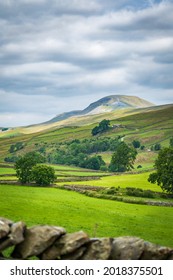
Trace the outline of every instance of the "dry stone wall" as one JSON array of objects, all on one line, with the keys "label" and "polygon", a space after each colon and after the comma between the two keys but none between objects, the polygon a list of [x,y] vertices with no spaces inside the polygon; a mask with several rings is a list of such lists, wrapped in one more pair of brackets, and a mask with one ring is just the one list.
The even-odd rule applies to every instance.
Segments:
[{"label": "dry stone wall", "polygon": [[173,249],[167,247],[159,246],[143,240],[137,237],[133,237],[103,238],[90,238],[85,232],[81,231],[73,233],[67,233],[65,229],[57,226],[41,225],[35,226],[28,228],[23,221],[16,222],[0,217],[0,259],[6,259],[5,254],[5,250],[11,246],[12,252],[8,258],[9,259],[29,259],[35,257],[41,260],[116,260],[173,260]]}]

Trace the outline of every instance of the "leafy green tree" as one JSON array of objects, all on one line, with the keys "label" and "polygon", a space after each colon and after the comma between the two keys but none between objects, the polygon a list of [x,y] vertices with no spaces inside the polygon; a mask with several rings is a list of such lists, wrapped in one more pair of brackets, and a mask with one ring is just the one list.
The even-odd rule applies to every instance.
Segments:
[{"label": "leafy green tree", "polygon": [[99,126],[94,127],[92,130],[92,134],[93,136],[99,134],[97,133],[102,133],[107,131],[110,127],[110,120],[107,120],[106,119],[102,120],[99,124]]},{"label": "leafy green tree", "polygon": [[15,164],[16,175],[20,182],[24,184],[27,183],[29,183],[31,180],[31,173],[32,167],[36,165],[37,163],[41,163],[45,162],[45,158],[41,155],[35,152],[30,152],[26,154],[18,159],[17,160]]},{"label": "leafy green tree", "polygon": [[171,138],[169,143],[171,148],[172,146],[173,148],[173,138]]},{"label": "leafy green tree", "polygon": [[151,151],[157,151],[161,150],[161,144],[159,143],[154,144],[156,145],[151,146]]},{"label": "leafy green tree", "polygon": [[102,120],[99,124],[99,126],[102,132],[107,131],[109,128],[110,124],[110,120],[107,120],[106,119]]},{"label": "leafy green tree", "polygon": [[94,136],[98,134],[100,132],[99,127],[100,126],[97,126],[93,128],[92,131],[92,135]]},{"label": "leafy green tree", "polygon": [[5,157],[4,160],[6,162],[11,162],[15,163],[18,159],[18,156],[12,155],[14,156]]},{"label": "leafy green tree", "polygon": [[20,150],[24,148],[25,144],[21,142],[17,142],[16,144],[12,144],[10,147],[9,152],[12,153]]},{"label": "leafy green tree", "polygon": [[133,140],[132,145],[133,143],[134,148],[140,148],[141,145],[139,140]]},{"label": "leafy green tree", "polygon": [[114,154],[112,156],[111,162],[109,168],[110,171],[117,172],[123,172],[128,171],[132,169],[133,169],[133,165],[136,158],[137,152],[134,148],[129,147],[125,142],[121,142]]},{"label": "leafy green tree", "polygon": [[101,156],[95,156],[88,158],[85,163],[85,168],[91,169],[98,170],[100,169],[101,165],[105,165],[105,162],[103,161]]},{"label": "leafy green tree", "polygon": [[173,148],[165,148],[159,151],[158,157],[155,161],[155,164],[156,172],[150,174],[148,180],[148,181],[152,183],[156,183],[165,191],[169,193],[173,193]]},{"label": "leafy green tree", "polygon": [[161,150],[161,144],[160,143],[156,143],[154,146],[154,150],[157,151]]},{"label": "leafy green tree", "polygon": [[142,144],[140,147],[141,150],[144,150],[145,148],[144,144],[143,146]]},{"label": "leafy green tree", "polygon": [[13,143],[10,147],[9,152],[11,153],[15,152],[15,145]]},{"label": "leafy green tree", "polygon": [[35,182],[36,182],[37,185],[42,186],[46,186],[51,184],[56,180],[55,171],[51,166],[43,165],[36,165],[32,167],[31,172],[31,180]]},{"label": "leafy green tree", "polygon": [[6,131],[10,128],[2,128],[2,131]]}]

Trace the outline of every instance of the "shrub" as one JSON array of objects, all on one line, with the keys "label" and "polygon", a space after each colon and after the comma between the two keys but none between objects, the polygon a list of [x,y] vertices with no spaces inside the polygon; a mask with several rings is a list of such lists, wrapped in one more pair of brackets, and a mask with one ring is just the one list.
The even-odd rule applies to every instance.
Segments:
[{"label": "shrub", "polygon": [[109,195],[112,195],[117,194],[117,190],[114,188],[110,188],[106,190],[103,192]]},{"label": "shrub", "polygon": [[150,198],[154,198],[155,197],[154,193],[150,190],[144,190],[143,195],[143,197]]},{"label": "shrub", "polygon": [[101,171],[107,171],[108,169],[106,165],[102,165],[100,168]]},{"label": "shrub", "polygon": [[52,167],[45,165],[37,165],[33,167],[31,171],[31,180],[35,181],[37,185],[42,186],[50,185],[52,183],[56,180],[55,171]]}]

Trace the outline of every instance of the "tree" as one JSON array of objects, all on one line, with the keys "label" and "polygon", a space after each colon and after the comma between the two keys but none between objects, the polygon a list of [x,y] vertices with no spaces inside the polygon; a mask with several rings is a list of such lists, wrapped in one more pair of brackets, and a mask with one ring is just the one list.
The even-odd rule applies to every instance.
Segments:
[{"label": "tree", "polygon": [[171,148],[172,146],[173,148],[173,138],[171,138],[169,143]]},{"label": "tree", "polygon": [[133,143],[134,148],[140,148],[141,145],[139,140],[133,140],[132,145]]},{"label": "tree", "polygon": [[169,147],[171,148],[165,148],[159,151],[158,157],[155,161],[155,163],[154,167],[156,168],[156,172],[150,174],[148,180],[148,181],[152,183],[156,183],[165,191],[169,193],[173,193],[173,148]]},{"label": "tree", "polygon": [[54,168],[51,167],[46,165],[36,165],[32,167],[31,174],[31,180],[35,182],[36,182],[36,184],[40,186],[44,186],[52,184],[56,179],[55,172]]},{"label": "tree", "polygon": [[21,183],[29,183],[31,180],[31,173],[32,167],[36,165],[38,163],[43,163],[45,160],[45,158],[41,155],[35,152],[30,152],[26,154],[18,159],[17,160],[15,164],[16,175]]},{"label": "tree", "polygon": [[87,161],[84,162],[85,168],[91,169],[98,170],[99,170],[101,166],[105,165],[105,163],[102,158],[101,156],[95,156],[91,157],[85,160]]},{"label": "tree", "polygon": [[157,151],[161,150],[161,144],[159,143],[157,143],[153,146],[151,146],[151,151]]},{"label": "tree", "polygon": [[109,168],[110,171],[117,172],[123,172],[128,171],[132,169],[133,169],[133,165],[136,158],[137,152],[134,148],[130,148],[126,143],[122,142],[123,143],[120,143],[117,149],[113,155],[112,156],[111,162]]},{"label": "tree", "polygon": [[24,148],[25,144],[21,142],[17,142],[16,144],[12,144],[10,147],[9,152],[12,153],[20,150]]},{"label": "tree", "polygon": [[110,125],[110,120],[107,120],[106,119],[102,120],[99,124],[99,125],[101,132],[103,132],[108,130]]},{"label": "tree", "polygon": [[99,124],[99,126],[94,127],[92,130],[92,134],[93,136],[99,134],[97,133],[102,133],[107,131],[110,127],[110,120],[107,120],[106,119],[102,120]]},{"label": "tree", "polygon": [[161,144],[160,143],[156,143],[154,146],[154,150],[157,151],[161,150]]},{"label": "tree", "polygon": [[92,131],[92,135],[94,136],[98,134],[100,132],[99,127],[100,126],[97,126],[93,128]]}]

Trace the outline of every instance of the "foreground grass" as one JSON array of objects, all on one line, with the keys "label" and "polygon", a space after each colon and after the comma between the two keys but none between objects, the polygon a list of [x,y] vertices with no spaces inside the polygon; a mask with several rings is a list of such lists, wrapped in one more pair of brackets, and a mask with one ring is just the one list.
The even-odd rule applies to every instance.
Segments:
[{"label": "foreground grass", "polygon": [[0,215],[16,221],[21,220],[25,221],[27,225],[43,224],[58,225],[65,227],[70,232],[81,230],[86,231],[90,236],[94,236],[96,231],[96,236],[100,237],[107,236],[113,237],[130,235],[133,236],[138,236],[149,241],[160,244],[173,247],[173,219],[173,208],[152,206],[127,204],[115,201],[92,198],[73,192],[52,188],[44,188],[4,185],[0,185]]}]

